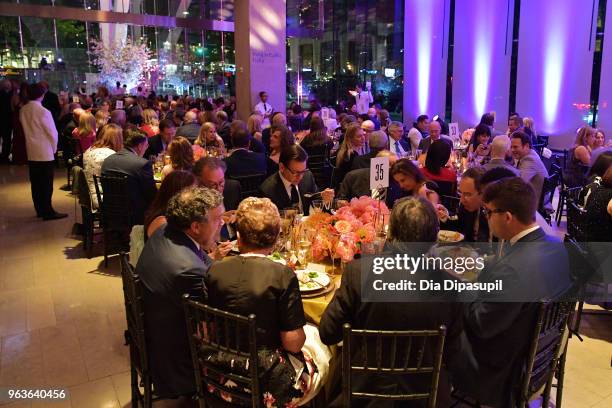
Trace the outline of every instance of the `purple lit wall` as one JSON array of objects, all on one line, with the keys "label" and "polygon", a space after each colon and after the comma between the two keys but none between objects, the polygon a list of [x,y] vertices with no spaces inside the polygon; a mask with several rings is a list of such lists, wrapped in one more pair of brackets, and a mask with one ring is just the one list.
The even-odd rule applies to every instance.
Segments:
[{"label": "purple lit wall", "polygon": [[492,111],[496,113],[496,128],[503,130],[507,129],[508,97],[512,47],[513,1],[505,0],[456,0],[455,12],[452,107],[452,122],[458,122],[461,130],[473,126],[478,123],[483,113]]},{"label": "purple lit wall", "polygon": [[608,140],[612,139],[612,4],[608,3],[607,7],[605,27],[607,32],[604,38],[603,56],[602,60],[600,89],[598,111],[598,120],[597,126],[605,131]]},{"label": "purple lit wall", "polygon": [[449,10],[450,0],[406,0],[404,18],[404,90],[403,103],[404,122],[411,123],[419,114],[428,114],[432,116],[436,114],[444,115],[445,100],[447,61]]},{"label": "purple lit wall", "polygon": [[521,115],[534,117],[537,133],[555,136],[549,141],[552,147],[566,147],[572,143],[576,128],[584,124],[588,109],[584,107],[589,104],[596,21],[591,24],[593,15],[597,13],[597,0],[585,1],[558,0],[560,1],[521,1],[521,11],[516,99],[516,109]]}]

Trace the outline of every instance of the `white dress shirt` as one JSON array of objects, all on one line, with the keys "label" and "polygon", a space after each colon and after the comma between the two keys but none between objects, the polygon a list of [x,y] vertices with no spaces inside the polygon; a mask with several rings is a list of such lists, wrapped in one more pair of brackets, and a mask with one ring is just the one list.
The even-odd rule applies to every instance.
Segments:
[{"label": "white dress shirt", "polygon": [[406,156],[408,152],[406,152],[400,142],[395,140],[392,138],[390,138],[390,148],[389,150],[393,153],[399,158]]},{"label": "white dress shirt", "polygon": [[520,232],[514,236],[509,240],[510,245],[514,245],[516,242],[530,233],[540,228],[541,227],[537,224],[536,224]]},{"label": "white dress shirt", "polygon": [[49,110],[43,107],[40,101],[32,100],[20,109],[20,121],[22,125],[26,141],[27,156],[29,161],[53,161],[57,150],[58,134],[53,118]]},{"label": "white dress shirt", "polygon": [[263,119],[262,124],[262,129],[264,129],[268,127],[270,127],[270,121],[269,117],[266,117],[266,115],[270,116],[273,111],[273,108],[271,104],[267,102],[265,103],[260,101],[259,103],[255,105],[254,110],[262,115]]}]

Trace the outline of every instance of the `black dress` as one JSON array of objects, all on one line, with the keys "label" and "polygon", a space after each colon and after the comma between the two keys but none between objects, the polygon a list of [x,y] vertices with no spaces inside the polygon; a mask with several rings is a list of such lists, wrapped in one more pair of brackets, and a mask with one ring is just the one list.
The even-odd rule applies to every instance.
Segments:
[{"label": "black dress", "polygon": [[[295,274],[286,266],[261,256],[234,256],[212,265],[205,280],[208,293],[208,305],[220,309],[245,316],[255,313],[257,328],[257,343],[260,372],[261,393],[264,400],[273,398],[279,407],[303,396],[302,392],[292,387],[295,382],[295,371],[291,365],[286,351],[282,349],[280,335],[281,331],[290,331],[302,328],[306,324],[298,281]],[[215,354],[208,357],[229,370],[240,371],[239,365],[232,356]],[[303,355],[293,355],[303,362]]]}]

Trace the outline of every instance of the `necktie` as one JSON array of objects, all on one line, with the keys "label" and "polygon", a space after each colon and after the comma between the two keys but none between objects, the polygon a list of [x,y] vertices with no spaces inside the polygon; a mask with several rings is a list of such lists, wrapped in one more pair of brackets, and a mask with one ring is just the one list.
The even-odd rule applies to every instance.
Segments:
[{"label": "necktie", "polygon": [[399,155],[400,153],[400,146],[399,141],[395,141],[395,151],[396,155]]},{"label": "necktie", "polygon": [[267,112],[267,106],[265,102],[264,105],[264,113]]},{"label": "necktie", "polygon": [[206,254],[202,249],[198,249],[196,253],[199,258],[203,261],[205,262],[206,260]]},{"label": "necktie", "polygon": [[291,203],[294,204],[298,204],[299,202],[299,196],[298,191],[296,186],[292,184],[291,187]]}]

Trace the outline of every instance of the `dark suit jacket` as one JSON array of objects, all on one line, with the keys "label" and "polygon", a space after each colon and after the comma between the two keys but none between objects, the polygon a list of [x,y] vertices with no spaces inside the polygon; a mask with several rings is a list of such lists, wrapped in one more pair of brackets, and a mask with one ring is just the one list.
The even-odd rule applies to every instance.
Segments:
[{"label": "dark suit jacket", "polygon": [[241,200],[241,187],[238,181],[225,178],[225,185],[223,194],[224,198],[224,206],[226,211],[232,210],[236,210]]},{"label": "dark suit jacket", "polygon": [[50,111],[52,115],[55,122],[58,122],[61,111],[61,106],[59,100],[58,95],[49,91],[45,93],[45,94],[41,103],[43,107],[44,107]]},{"label": "dark suit jacket", "polygon": [[152,155],[156,156],[165,150],[163,144],[162,140],[160,134],[153,136],[148,139],[148,143],[149,145],[143,157],[148,159]]},{"label": "dark suit jacket", "polygon": [[256,139],[252,137],[250,139],[250,143],[249,150],[256,153],[261,153],[265,154],[266,153],[266,149],[263,143]]},{"label": "dark suit jacket", "polygon": [[[432,142],[431,137],[429,136],[424,138],[423,138],[420,143],[418,148],[424,153],[426,153],[430,146]],[[450,144],[451,148],[453,147],[453,144],[451,139],[446,136],[441,136],[440,139]]]},{"label": "dark suit jacket", "polygon": [[[436,329],[443,325],[447,328],[444,353],[446,362],[458,353],[462,321],[460,303],[452,302],[453,298],[443,298],[424,292],[407,293],[406,302],[363,302],[362,278],[366,279],[365,287],[371,286],[370,278],[375,279],[384,276],[386,282],[396,281],[400,279],[419,280],[425,278],[439,282],[450,277],[439,271],[418,271],[413,275],[386,270],[383,275],[372,275],[371,261],[364,259],[350,262],[342,277],[341,285],[323,314],[319,329],[322,342],[329,345],[335,344],[342,340],[342,325],[348,323],[355,329],[386,330],[415,330]],[[380,393],[421,392],[429,386],[430,376],[393,376],[364,374],[354,376],[352,385],[357,391]],[[393,405],[393,401],[386,404],[379,401],[367,404],[357,400],[350,406],[361,407],[425,406],[424,404],[404,405]],[[424,364],[431,363],[436,349],[432,343],[425,351]],[[351,355],[359,359],[362,354],[362,349],[357,347],[351,351]],[[342,399],[339,394],[328,406],[339,406]],[[388,349],[384,349],[382,358],[388,364],[390,357]],[[368,346],[373,363],[375,344]],[[388,255],[395,253],[404,253],[400,251],[390,251]],[[402,345],[398,344],[398,350],[402,350]],[[361,276],[363,271],[368,277]]]},{"label": "dark suit jacket", "polygon": [[135,224],[143,224],[144,220],[144,214],[152,201],[157,191],[153,177],[152,163],[129,150],[125,148],[106,158],[102,165],[102,175],[109,175],[109,173],[118,173],[128,175],[129,192],[130,203]]},{"label": "dark suit jacket", "polygon": [[[338,190],[337,197],[339,199],[351,200],[353,198],[358,198],[362,196],[371,196],[372,192],[370,189],[370,168],[362,168],[360,169],[352,170],[346,175]],[[385,202],[388,208],[392,208],[396,200],[406,195],[395,181],[390,178]]]},{"label": "dark suit jacket", "polygon": [[164,397],[192,394],[195,390],[194,370],[188,340],[181,296],[188,292],[194,299],[205,300],[204,277],[212,261],[205,255],[204,262],[197,254],[199,249],[184,232],[165,226],[156,231],[147,241],[136,267],[136,273],[140,278],[144,287],[143,300],[146,337],[153,379],[158,395]]},{"label": "dark suit jacket", "polygon": [[176,132],[176,136],[182,136],[186,138],[193,144],[197,138],[199,134],[201,126],[197,123],[189,123],[183,125],[178,128]]},{"label": "dark suit jacket", "polygon": [[525,236],[512,246],[506,245],[505,255],[497,262],[485,268],[478,277],[480,282],[494,282],[498,279],[503,279],[503,295],[482,293],[472,302],[466,306],[464,317],[465,330],[462,336],[462,349],[456,366],[451,367],[453,382],[459,390],[479,400],[480,403],[497,407],[514,407],[513,400],[519,384],[520,375],[527,356],[529,342],[533,332],[537,315],[538,299],[558,299],[570,286],[567,256],[563,245],[547,235],[540,228]]},{"label": "dark suit jacket", "polygon": [[[450,219],[445,222],[440,222],[440,228],[459,232],[463,234],[466,242],[487,242],[489,239],[489,230],[488,221],[482,210],[475,212],[467,212],[464,207],[460,206],[456,215],[457,219]],[[476,218],[478,215],[478,228],[475,228]]]},{"label": "dark suit jacket", "polygon": [[[269,198],[280,210],[293,206],[278,172],[265,180],[261,186],[260,189],[261,196]],[[314,179],[314,177],[310,171],[307,170],[298,186],[298,189],[303,206],[304,215],[309,215],[310,200],[304,197],[304,193],[314,193],[319,191]]]},{"label": "dark suit jacket", "polygon": [[351,170],[361,169],[370,167],[370,162],[372,158],[375,158],[379,151],[380,150],[373,149],[375,150],[371,150],[369,153],[359,156],[355,157],[353,161],[352,160],[352,165]]},{"label": "dark suit jacket", "polygon": [[267,152],[268,152],[270,147],[271,127],[267,127],[267,128],[262,130],[262,144],[264,145],[266,153]]},{"label": "dark suit jacket", "polygon": [[217,130],[218,135],[221,137],[227,149],[231,147],[230,132],[230,123],[228,122],[224,122]]},{"label": "dark suit jacket", "polygon": [[226,177],[247,176],[257,174],[266,174],[267,168],[266,158],[264,154],[241,149],[234,151],[224,159],[227,165],[227,169],[225,173]]}]

